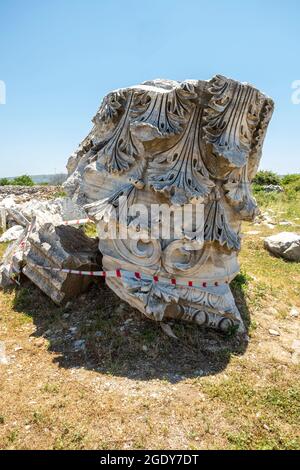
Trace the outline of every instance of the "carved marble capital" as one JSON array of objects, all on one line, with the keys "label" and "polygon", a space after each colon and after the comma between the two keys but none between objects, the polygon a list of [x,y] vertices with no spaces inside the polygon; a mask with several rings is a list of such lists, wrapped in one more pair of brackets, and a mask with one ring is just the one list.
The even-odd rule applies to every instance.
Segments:
[{"label": "carved marble capital", "polygon": [[[89,215],[96,222],[100,240],[99,249],[103,255],[104,270],[121,268],[126,274],[121,278],[108,278],[107,283],[120,297],[154,320],[161,321],[165,318],[177,318],[224,330],[236,327],[243,332],[243,325],[228,284],[239,271],[237,256],[240,249],[240,225],[242,220],[251,220],[256,214],[256,203],[251,193],[250,183],[257,170],[267,127],[273,111],[273,101],[251,85],[235,81],[219,75],[208,81],[188,80],[181,82],[166,80],[154,80],[135,86],[114,91],[105,97],[93,120],[94,128],[69,160],[69,178],[65,186],[71,195],[84,205]],[[189,204],[203,207],[203,237],[202,244],[192,230],[188,236],[174,237],[172,229],[168,239],[161,237],[149,238],[150,229],[148,216],[136,218],[126,211],[137,204],[149,207],[156,204],[163,204],[173,208],[181,208]],[[136,238],[106,237],[113,223],[139,232]],[[138,279],[133,275],[137,268],[149,277]],[[185,282],[178,285],[168,282],[175,278]],[[150,276],[157,276],[163,280],[155,283]]]}]

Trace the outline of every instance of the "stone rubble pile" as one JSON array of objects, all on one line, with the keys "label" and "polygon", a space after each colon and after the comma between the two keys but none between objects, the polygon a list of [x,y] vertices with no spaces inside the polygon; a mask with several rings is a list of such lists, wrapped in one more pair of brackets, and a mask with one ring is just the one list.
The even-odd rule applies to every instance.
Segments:
[{"label": "stone rubble pile", "polygon": [[35,284],[52,299],[55,303],[60,304],[84,291],[92,281],[61,272],[47,271],[38,266],[44,266],[62,269],[92,270],[101,267],[101,256],[98,250],[98,240],[86,236],[81,229],[64,225],[64,221],[86,218],[86,212],[69,198],[58,198],[51,201],[34,199],[20,203],[17,197],[11,195],[0,201],[0,209],[5,210],[6,223],[9,228],[2,234],[0,242],[8,242],[15,240],[7,248],[0,266],[0,287],[6,287],[12,284],[17,277],[23,274]]},{"label": "stone rubble pile", "polygon": [[11,227],[0,237],[0,243],[5,243],[13,241],[18,239],[23,232],[25,228],[20,225],[15,225]]},{"label": "stone rubble pile", "polygon": [[57,186],[46,185],[22,186],[10,185],[5,186],[0,186],[0,206],[3,199],[5,199],[10,196],[13,196],[16,202],[21,203],[26,201],[30,201],[34,197],[40,200],[45,200],[53,198],[53,196],[61,190],[61,188]]},{"label": "stone rubble pile", "polygon": [[44,222],[51,222],[57,225],[67,220],[85,218],[86,216],[86,212],[69,198],[67,197],[50,200],[43,200],[32,198],[31,200],[20,203],[15,196],[10,195],[0,201],[0,209],[5,210],[7,227],[12,227],[15,225],[19,225],[25,228],[35,217],[40,225]]},{"label": "stone rubble pile", "polygon": [[292,226],[293,224],[292,222],[288,220],[284,220],[276,221],[274,211],[270,209],[267,210],[263,212],[261,211],[256,217],[254,221],[254,225],[263,225],[271,229],[274,229],[276,225],[283,226]]},{"label": "stone rubble pile", "polygon": [[276,220],[275,222],[273,211],[269,210],[264,212],[260,211],[260,212],[256,217],[254,221],[254,225],[264,225],[271,229],[275,227],[276,225]]},{"label": "stone rubble pile", "polygon": [[267,185],[263,186],[263,190],[266,192],[278,192],[276,193],[284,192],[284,190],[282,186],[273,184],[269,184],[271,185]]}]

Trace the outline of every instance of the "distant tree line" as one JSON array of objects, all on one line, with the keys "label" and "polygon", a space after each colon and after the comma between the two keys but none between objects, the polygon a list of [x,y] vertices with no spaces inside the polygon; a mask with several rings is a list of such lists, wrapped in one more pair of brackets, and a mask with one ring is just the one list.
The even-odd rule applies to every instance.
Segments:
[{"label": "distant tree line", "polygon": [[[253,186],[255,191],[263,190],[264,186],[271,185],[278,185],[282,186],[284,190],[291,191],[300,192],[300,173],[288,174],[282,177],[278,175],[274,172],[267,170],[262,170],[258,171],[253,181]],[[13,179],[5,178],[0,179],[0,186],[13,185],[28,186],[32,186],[35,184],[32,178],[28,175],[22,175]],[[52,175],[49,183],[41,183],[44,185],[50,184],[55,185],[61,185],[67,177],[63,174],[59,174],[55,175]]]},{"label": "distant tree line", "polygon": [[258,171],[255,177],[252,182],[253,183],[253,187],[255,191],[262,191],[265,186],[272,185],[278,185],[282,187],[285,192],[300,192],[300,173],[288,174],[284,176],[280,176],[272,171],[266,170]]},{"label": "distant tree line", "polygon": [[30,176],[26,175],[22,175],[20,176],[13,178],[15,179],[4,178],[0,179],[0,186],[14,185],[25,186],[33,186],[34,184],[34,182]]},{"label": "distant tree line", "polygon": [[48,184],[56,186],[62,185],[63,183],[66,179],[66,175],[64,174],[56,174],[54,175],[49,175],[48,180],[49,181],[38,182],[38,179],[35,184],[34,179],[28,175],[24,175],[13,178],[4,178],[0,179],[0,186],[14,185],[27,186],[32,186],[36,184],[40,185],[48,185]]}]

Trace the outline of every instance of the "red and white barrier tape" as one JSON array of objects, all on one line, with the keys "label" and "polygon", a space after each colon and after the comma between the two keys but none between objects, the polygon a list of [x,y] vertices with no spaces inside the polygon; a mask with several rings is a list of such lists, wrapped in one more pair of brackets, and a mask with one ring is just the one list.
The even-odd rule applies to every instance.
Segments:
[{"label": "red and white barrier tape", "polygon": [[87,223],[93,223],[95,222],[91,219],[87,218],[83,219],[78,219],[65,221],[64,220],[62,224],[65,225],[83,225]]},{"label": "red and white barrier tape", "polygon": [[224,285],[228,285],[230,281],[209,281],[193,280],[195,281],[175,278],[167,278],[162,276],[154,275],[149,275],[139,272],[133,272],[125,270],[118,269],[110,271],[85,271],[62,268],[48,267],[50,266],[34,265],[37,267],[42,269],[70,274],[83,276],[100,277],[108,277],[125,278],[129,275],[139,280],[151,280],[156,283],[166,283],[170,284],[174,286],[189,287],[200,287],[204,288],[209,287],[218,287]]},{"label": "red and white barrier tape", "polygon": [[27,232],[23,240],[19,244],[22,249],[22,256],[24,256],[24,252],[26,248],[27,241],[31,233],[35,223],[35,219],[29,224]]},{"label": "red and white barrier tape", "polygon": [[[96,223],[91,219],[87,218],[83,218],[81,219],[67,220],[62,222],[62,225],[83,225],[89,223]],[[8,209],[4,208],[3,208],[5,212]],[[2,209],[1,207],[0,209]]]},{"label": "red and white barrier tape", "polygon": [[[174,286],[187,287],[199,287],[204,288],[225,286],[229,284],[230,280],[222,281],[212,281],[190,280],[186,280],[182,278],[179,279],[175,278],[168,278],[156,275],[149,275],[139,272],[134,272],[118,269],[110,271],[85,271],[62,268],[48,267],[50,266],[34,265],[37,267],[45,270],[49,270],[57,272],[61,272],[75,275],[97,277],[112,277],[121,278],[130,275],[138,280],[151,280],[155,283],[166,283]],[[29,225],[27,233],[23,240],[17,246],[15,251],[12,255],[12,258],[20,246],[22,249],[22,258],[26,247],[27,240],[33,228],[34,222]],[[94,221],[88,218],[85,219],[80,219],[65,221],[64,220],[63,225],[82,225],[88,223],[94,223]],[[11,263],[13,263],[13,258]]]}]

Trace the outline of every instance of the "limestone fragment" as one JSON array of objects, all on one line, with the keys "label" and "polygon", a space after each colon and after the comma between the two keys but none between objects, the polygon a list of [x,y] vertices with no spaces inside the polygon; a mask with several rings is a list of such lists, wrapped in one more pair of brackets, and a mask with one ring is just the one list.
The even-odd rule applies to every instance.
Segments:
[{"label": "limestone fragment", "polygon": [[92,277],[87,277],[70,274],[59,271],[42,269],[44,267],[60,269],[86,270],[90,271],[97,270],[101,264],[101,256],[98,250],[98,243],[97,239],[92,239],[86,236],[82,231],[70,226],[61,226],[55,227],[52,223],[47,223],[31,233],[28,239],[29,248],[26,254],[25,265],[22,272],[27,277],[45,293],[57,304],[65,303],[87,289],[92,281]]},{"label": "limestone fragment", "polygon": [[281,233],[265,238],[264,244],[265,248],[273,254],[277,256],[281,257],[290,261],[300,261],[300,235],[296,233],[290,232],[281,232]]},{"label": "limestone fragment", "polygon": [[16,225],[10,228],[5,232],[3,234],[0,238],[0,243],[5,243],[17,240],[24,231],[24,227],[23,227],[20,225]]}]

